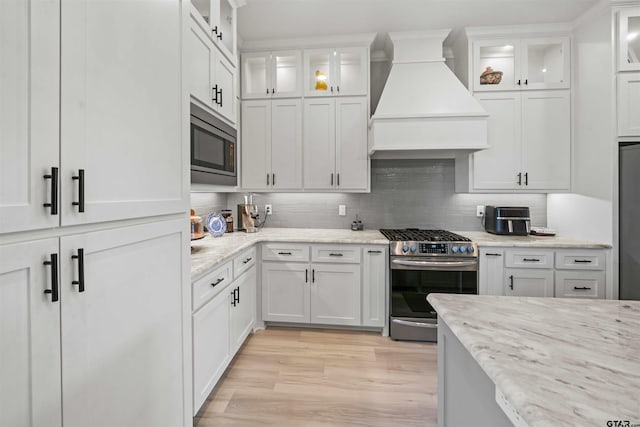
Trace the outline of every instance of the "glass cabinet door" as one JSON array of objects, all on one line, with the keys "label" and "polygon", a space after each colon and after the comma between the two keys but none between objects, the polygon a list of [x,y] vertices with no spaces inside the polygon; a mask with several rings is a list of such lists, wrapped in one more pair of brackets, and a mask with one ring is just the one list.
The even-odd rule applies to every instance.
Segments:
[{"label": "glass cabinet door", "polygon": [[618,70],[640,70],[640,8],[635,8],[619,11],[619,21],[618,26],[619,30],[618,39]]},{"label": "glass cabinet door", "polygon": [[338,95],[366,95],[366,91],[368,83],[367,74],[367,57],[365,48],[343,48],[336,51],[334,55],[335,70],[334,74],[336,75],[334,93]]},{"label": "glass cabinet door", "polygon": [[533,39],[523,40],[521,44],[522,48],[521,55],[522,67],[522,89],[541,89],[568,88],[570,81],[570,69],[569,38],[554,38],[552,39]]},{"label": "glass cabinet door", "polygon": [[301,51],[285,51],[283,52],[273,52],[271,56],[273,82],[272,83],[273,89],[272,97],[295,97],[301,95]]},{"label": "glass cabinet door", "polygon": [[211,24],[211,0],[191,0],[192,4],[202,17],[207,24]]},{"label": "glass cabinet door", "polygon": [[520,71],[516,59],[517,41],[511,40],[489,40],[474,42],[473,87],[474,92],[475,91],[518,90],[517,82],[520,78]]},{"label": "glass cabinet door", "polygon": [[335,86],[333,72],[333,60],[332,56],[337,53],[333,50],[321,49],[323,50],[306,50],[304,53],[304,62],[305,62],[303,79],[304,89],[304,94],[308,96],[327,96],[332,95],[331,87]]},{"label": "glass cabinet door", "polygon": [[242,54],[241,66],[242,80],[242,98],[264,98],[269,96],[272,88],[271,81],[270,52],[264,52],[262,53],[252,53]]}]

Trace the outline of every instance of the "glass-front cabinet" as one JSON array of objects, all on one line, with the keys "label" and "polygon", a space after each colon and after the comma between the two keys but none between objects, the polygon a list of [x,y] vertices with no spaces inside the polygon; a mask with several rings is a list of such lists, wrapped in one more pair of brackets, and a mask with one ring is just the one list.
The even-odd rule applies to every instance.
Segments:
[{"label": "glass-front cabinet", "polygon": [[368,82],[368,64],[367,49],[360,47],[349,47],[345,48],[325,49],[312,49],[304,51],[304,71],[303,80],[305,96],[367,95]]},{"label": "glass-front cabinet", "polygon": [[636,7],[625,9],[620,11],[618,16],[619,20],[618,27],[619,32],[618,37],[618,69],[621,71],[636,70],[640,70],[640,8]]},{"label": "glass-front cabinet", "polygon": [[513,40],[509,39],[483,40],[475,41],[473,45],[473,74],[472,78],[474,91],[523,90],[558,89],[570,87],[570,45],[568,37],[554,37],[552,38],[537,38]]},{"label": "glass-front cabinet", "polygon": [[301,96],[301,76],[302,72],[301,59],[301,51],[291,50],[293,51],[283,51],[248,53],[243,53],[241,62],[242,84],[242,99],[297,97]]},{"label": "glass-front cabinet", "polygon": [[231,0],[191,0],[191,4],[197,10],[209,29],[209,34],[216,44],[216,45],[235,66],[237,52],[236,43],[236,34],[237,30],[235,1]]}]

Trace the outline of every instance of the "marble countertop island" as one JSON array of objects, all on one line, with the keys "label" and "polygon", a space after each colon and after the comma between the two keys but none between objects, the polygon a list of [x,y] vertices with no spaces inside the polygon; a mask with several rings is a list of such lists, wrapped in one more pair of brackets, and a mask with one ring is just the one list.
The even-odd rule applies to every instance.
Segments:
[{"label": "marble countertop island", "polygon": [[[501,391],[530,427],[591,426],[625,426],[640,425],[640,301],[586,300],[573,299],[432,294],[427,298],[441,318],[496,386]],[[613,424],[614,420],[628,421],[629,423]]]}]

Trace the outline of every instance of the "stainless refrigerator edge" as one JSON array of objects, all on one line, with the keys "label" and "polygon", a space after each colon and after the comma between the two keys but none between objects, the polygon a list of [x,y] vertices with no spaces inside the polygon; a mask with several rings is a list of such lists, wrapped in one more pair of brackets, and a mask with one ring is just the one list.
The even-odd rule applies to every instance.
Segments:
[{"label": "stainless refrigerator edge", "polygon": [[634,143],[621,143],[619,150],[619,298],[626,300],[640,300],[640,142]]}]

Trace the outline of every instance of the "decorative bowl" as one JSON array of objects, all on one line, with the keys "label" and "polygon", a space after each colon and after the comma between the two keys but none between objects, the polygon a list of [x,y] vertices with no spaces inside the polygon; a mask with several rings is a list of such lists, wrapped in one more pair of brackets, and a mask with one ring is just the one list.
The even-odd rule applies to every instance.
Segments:
[{"label": "decorative bowl", "polygon": [[226,222],[222,215],[216,212],[209,214],[206,221],[206,225],[209,232],[213,237],[220,237],[225,233],[226,229]]}]

